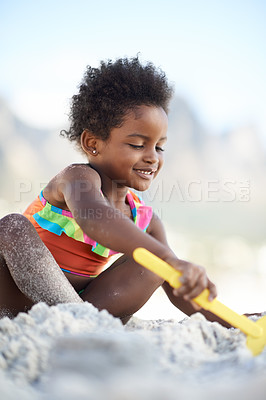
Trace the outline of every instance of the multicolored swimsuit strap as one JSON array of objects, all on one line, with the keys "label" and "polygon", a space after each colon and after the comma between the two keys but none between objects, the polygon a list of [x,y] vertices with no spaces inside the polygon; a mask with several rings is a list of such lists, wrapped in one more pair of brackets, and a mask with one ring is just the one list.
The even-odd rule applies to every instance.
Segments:
[{"label": "multicolored swimsuit strap", "polygon": [[[102,257],[110,257],[108,256],[118,253],[101,245],[101,244],[90,238],[83,232],[75,220],[71,212],[66,210],[61,209],[50,204],[43,196],[43,192],[40,192],[39,198],[43,206],[42,210],[39,211],[33,215],[34,220],[44,229],[49,231],[59,236],[63,233],[72,238],[92,246],[91,250]],[[133,192],[129,190],[127,194],[127,198],[132,214],[133,221],[141,230],[146,231],[152,217],[152,208],[145,205],[139,197]]]}]

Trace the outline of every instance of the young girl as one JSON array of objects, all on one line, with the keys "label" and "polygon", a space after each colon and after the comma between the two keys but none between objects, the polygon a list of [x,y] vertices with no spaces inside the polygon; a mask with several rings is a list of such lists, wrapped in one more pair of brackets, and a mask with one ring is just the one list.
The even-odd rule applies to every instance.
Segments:
[{"label": "young girl", "polygon": [[[162,168],[164,151],[167,138],[167,113],[172,91],[163,72],[157,69],[150,63],[142,65],[137,58],[102,62],[99,68],[88,67],[78,92],[72,99],[69,131],[64,133],[70,140],[75,142],[87,157],[88,163],[70,165],[53,178],[23,215],[15,214],[8,215],[0,221],[0,304],[1,313],[15,316],[18,312],[27,310],[35,303],[43,301],[50,305],[66,302],[90,302],[100,310],[105,309],[126,323],[133,314],[142,307],[158,287],[162,286],[172,303],[189,315],[199,308],[190,301],[208,287],[211,301],[216,295],[216,288],[210,281],[202,267],[179,259],[168,246],[162,222],[141,200],[130,188],[140,191],[147,190]],[[131,256],[136,247],[144,247],[182,272],[182,287],[175,291],[159,277],[136,263]],[[123,253],[110,267],[103,269],[114,253]],[[202,312],[210,319],[218,319],[206,312]]]}]

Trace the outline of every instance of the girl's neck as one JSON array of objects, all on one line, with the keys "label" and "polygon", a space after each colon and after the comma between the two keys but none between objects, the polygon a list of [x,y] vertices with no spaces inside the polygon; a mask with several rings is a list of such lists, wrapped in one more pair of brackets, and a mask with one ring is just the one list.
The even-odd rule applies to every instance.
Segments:
[{"label": "girl's neck", "polygon": [[129,188],[116,182],[112,180],[104,174],[96,167],[90,164],[91,167],[97,171],[101,178],[101,180],[102,184],[101,189],[104,195],[112,205],[124,203],[126,202],[126,196]]}]

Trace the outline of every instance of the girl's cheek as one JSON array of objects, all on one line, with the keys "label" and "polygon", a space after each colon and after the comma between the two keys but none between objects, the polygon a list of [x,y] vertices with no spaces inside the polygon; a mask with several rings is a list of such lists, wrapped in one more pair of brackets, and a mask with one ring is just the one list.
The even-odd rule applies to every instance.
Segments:
[{"label": "girl's cheek", "polygon": [[164,159],[163,156],[161,156],[159,162],[159,171],[161,169],[164,163]]}]

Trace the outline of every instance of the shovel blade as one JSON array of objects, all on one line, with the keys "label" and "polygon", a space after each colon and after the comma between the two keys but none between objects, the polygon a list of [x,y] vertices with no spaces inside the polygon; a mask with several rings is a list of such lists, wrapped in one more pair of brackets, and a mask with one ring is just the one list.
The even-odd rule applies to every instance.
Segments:
[{"label": "shovel blade", "polygon": [[263,332],[261,336],[256,338],[253,337],[248,335],[247,338],[246,344],[249,349],[253,354],[255,356],[261,353],[263,350],[266,344],[266,316],[264,316],[254,323],[257,325],[261,327]]}]

